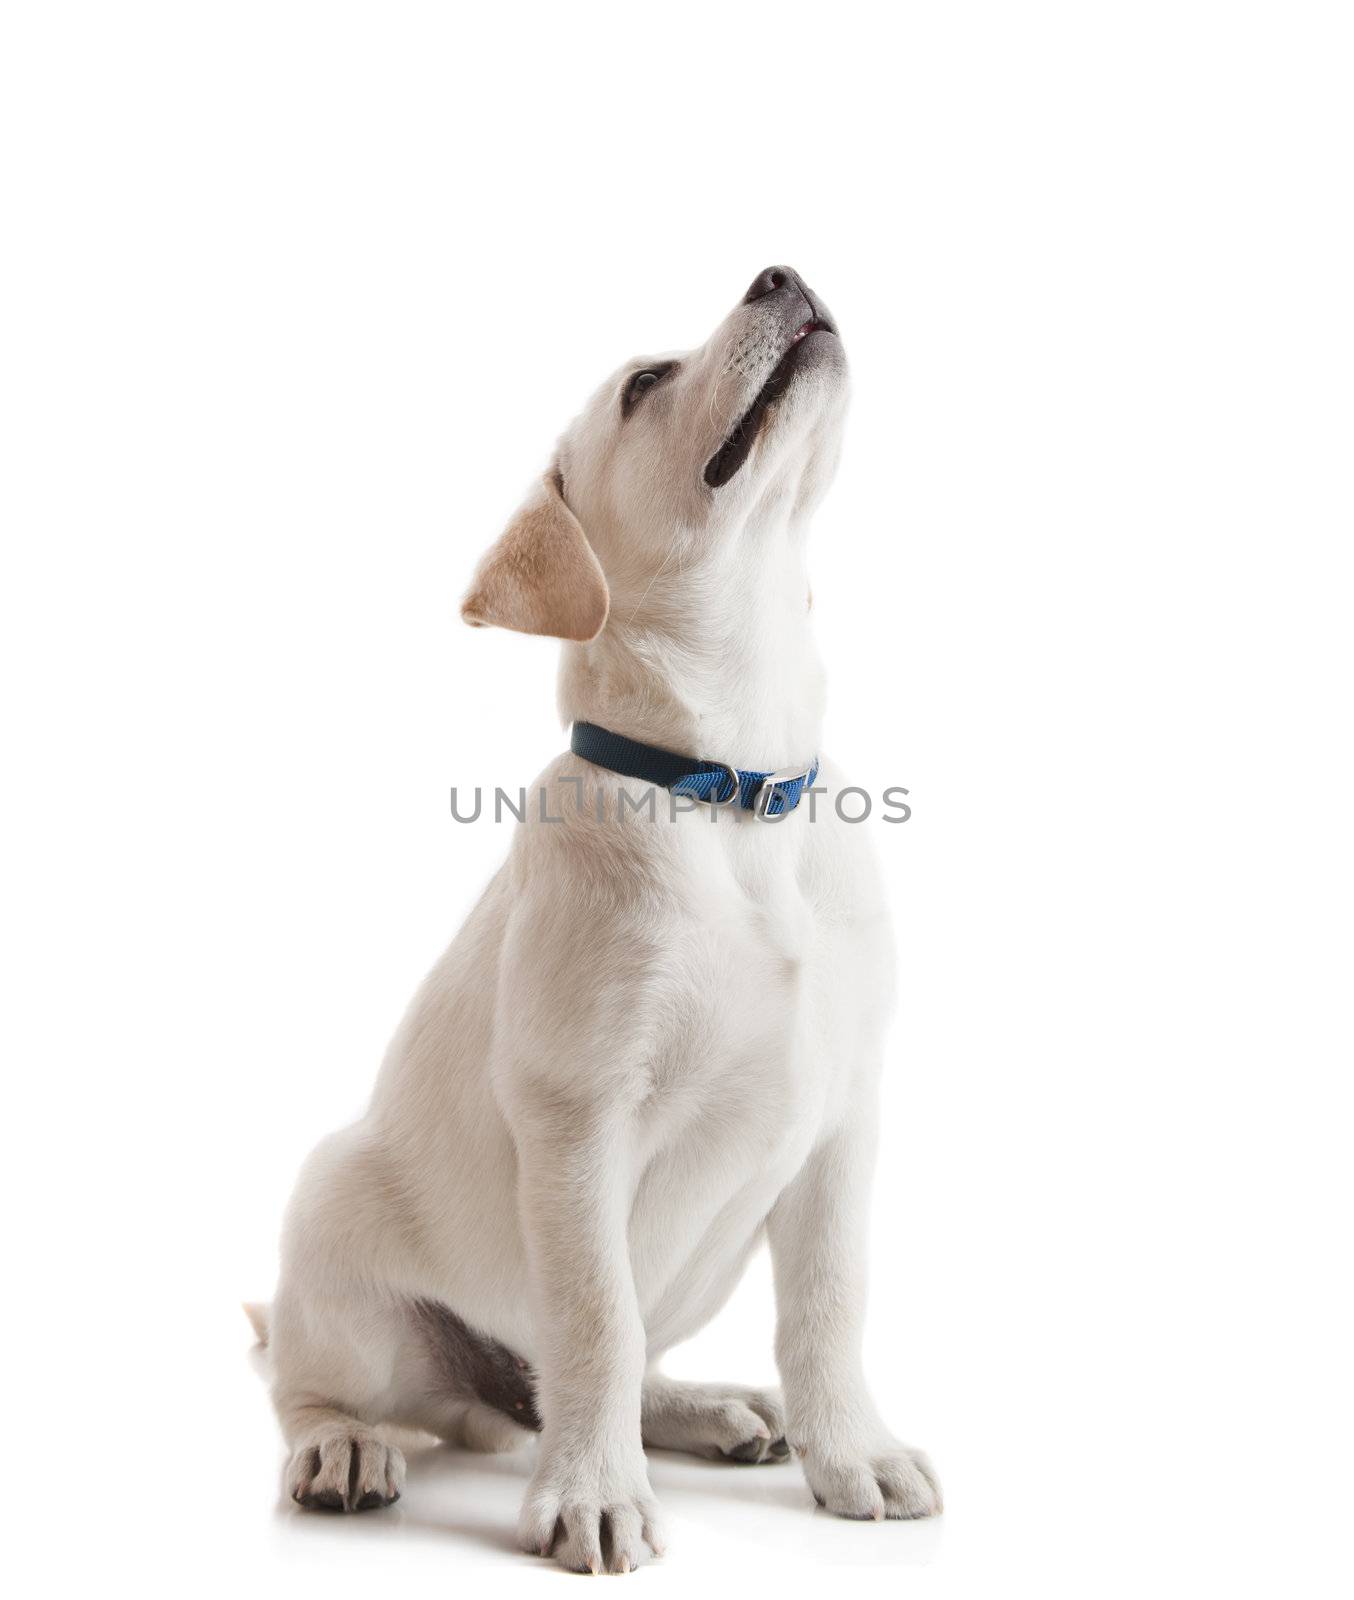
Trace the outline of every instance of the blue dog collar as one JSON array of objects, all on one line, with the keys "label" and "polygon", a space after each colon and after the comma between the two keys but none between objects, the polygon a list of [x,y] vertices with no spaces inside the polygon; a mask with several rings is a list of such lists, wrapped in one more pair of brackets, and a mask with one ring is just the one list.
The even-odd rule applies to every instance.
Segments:
[{"label": "blue dog collar", "polygon": [[714,805],[736,804],[761,816],[779,816],[796,808],[804,792],[812,786],[820,767],[816,757],[809,766],[766,772],[742,770],[718,761],[693,759],[630,739],[586,722],[573,723],[570,749],[583,759],[624,776],[648,782]]}]

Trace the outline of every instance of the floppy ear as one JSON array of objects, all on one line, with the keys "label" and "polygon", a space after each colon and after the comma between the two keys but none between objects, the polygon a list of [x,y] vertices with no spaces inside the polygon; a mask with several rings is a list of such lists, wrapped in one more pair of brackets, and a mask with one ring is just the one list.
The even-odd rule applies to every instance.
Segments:
[{"label": "floppy ear", "polygon": [[610,596],[603,572],[580,524],[563,501],[558,472],[547,473],[482,560],[460,611],[464,620],[474,626],[494,625],[525,633],[544,635],[582,642],[595,638],[606,622]]}]

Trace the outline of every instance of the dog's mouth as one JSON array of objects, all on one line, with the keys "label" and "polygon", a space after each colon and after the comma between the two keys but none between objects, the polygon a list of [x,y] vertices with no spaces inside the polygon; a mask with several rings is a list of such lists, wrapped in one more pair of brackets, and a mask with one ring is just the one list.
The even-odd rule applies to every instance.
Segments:
[{"label": "dog's mouth", "polygon": [[770,409],[790,386],[801,363],[806,345],[813,335],[835,336],[836,329],[825,319],[815,318],[805,322],[795,331],[789,345],[764,385],[704,469],[704,482],[713,488],[722,487],[733,478],[745,462]]}]

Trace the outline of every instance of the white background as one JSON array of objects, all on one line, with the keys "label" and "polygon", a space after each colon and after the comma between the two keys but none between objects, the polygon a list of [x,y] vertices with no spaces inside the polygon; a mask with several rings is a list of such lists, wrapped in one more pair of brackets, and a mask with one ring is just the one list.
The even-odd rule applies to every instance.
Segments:
[{"label": "white background", "polygon": [[[511,1548],[527,1465],[423,1451],[397,1511],[338,1522],[279,1504],[280,1448],[237,1302],[271,1292],[277,1223],[297,1164],[315,1138],[358,1112],[399,1011],[505,850],[505,831],[450,823],[449,786],[527,782],[559,746],[551,644],[462,628],[455,607],[471,568],[594,383],[634,351],[700,342],[763,265],[788,260],[824,295],[846,336],[857,388],[843,469],[814,534],[815,609],[832,688],[826,747],[866,786],[907,785],[914,819],[874,830],[899,921],[904,998],[887,1072],[869,1360],[887,1415],[939,1464],[950,1508],[936,1525],[856,1527],[814,1513],[797,1471],[653,1464],[674,1533],[669,1557],[629,1582],[678,1594],[791,1587],[950,1596],[1349,1592],[1349,1175],[1351,326],[1350,43],[1345,7],[1302,4],[65,6],[7,6],[0,39],[5,735],[7,1410],[9,1565],[32,1563],[21,1593],[125,1584],[144,1594],[356,1594],[397,1581],[452,1594],[567,1582]],[[724,1317],[671,1363],[692,1376],[770,1378],[770,1295],[762,1262]]]}]

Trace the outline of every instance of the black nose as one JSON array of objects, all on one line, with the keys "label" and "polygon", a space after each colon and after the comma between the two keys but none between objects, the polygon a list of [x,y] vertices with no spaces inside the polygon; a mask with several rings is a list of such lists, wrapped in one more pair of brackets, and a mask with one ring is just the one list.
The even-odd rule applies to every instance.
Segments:
[{"label": "black nose", "polygon": [[774,292],[788,282],[795,283],[795,273],[790,268],[782,266],[774,266],[763,270],[753,281],[744,297],[744,303],[752,303]]}]

